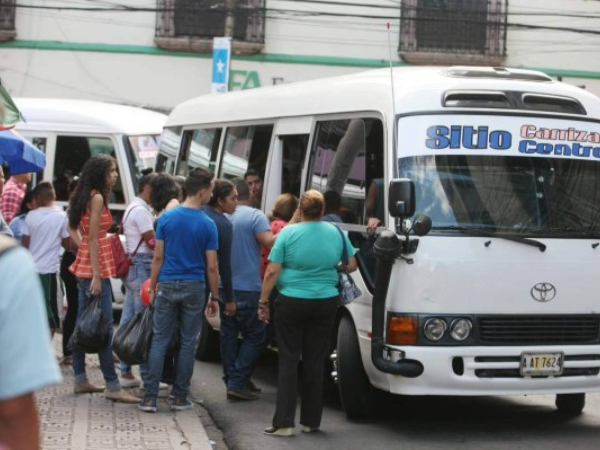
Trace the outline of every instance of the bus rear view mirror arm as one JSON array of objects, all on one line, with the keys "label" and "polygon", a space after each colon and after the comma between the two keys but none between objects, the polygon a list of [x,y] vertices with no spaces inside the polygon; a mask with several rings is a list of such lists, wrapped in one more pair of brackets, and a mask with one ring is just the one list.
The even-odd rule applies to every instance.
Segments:
[{"label": "bus rear view mirror arm", "polygon": [[374,246],[374,252],[377,259],[376,277],[375,284],[376,288],[372,303],[372,325],[371,358],[375,367],[382,372],[413,378],[420,376],[424,369],[422,363],[416,360],[404,359],[394,362],[384,357],[385,344],[383,336],[386,307],[386,301],[391,273],[394,262],[400,255],[403,245],[394,232],[385,230],[377,239]]}]

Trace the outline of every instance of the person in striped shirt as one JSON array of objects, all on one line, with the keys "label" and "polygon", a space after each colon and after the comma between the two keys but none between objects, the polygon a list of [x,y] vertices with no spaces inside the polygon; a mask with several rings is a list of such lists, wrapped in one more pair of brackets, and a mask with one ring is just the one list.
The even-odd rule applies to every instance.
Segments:
[{"label": "person in striped shirt", "polygon": [[25,174],[13,175],[5,184],[1,199],[1,213],[7,223],[10,223],[19,210],[24,196],[27,191],[27,185],[31,180],[31,176],[30,172]]},{"label": "person in striped shirt", "polygon": [[[117,274],[109,239],[107,234],[112,224],[112,217],[108,207],[111,190],[118,178],[117,166],[114,158],[100,154],[90,158],[83,167],[81,177],[71,197],[69,208],[69,233],[79,249],[75,261],[69,269],[77,278],[79,291],[78,316],[83,312],[90,296],[99,296],[105,321],[111,334],[113,319],[112,302],[110,278]],[[106,385],[105,398],[126,403],[138,403],[140,399],[122,389],[116,373],[112,350],[112,335],[107,346],[98,352],[102,372]],[[85,353],[73,350],[73,367],[75,378],[75,394],[100,392],[104,391],[104,387],[95,386],[88,382],[85,365]]]}]

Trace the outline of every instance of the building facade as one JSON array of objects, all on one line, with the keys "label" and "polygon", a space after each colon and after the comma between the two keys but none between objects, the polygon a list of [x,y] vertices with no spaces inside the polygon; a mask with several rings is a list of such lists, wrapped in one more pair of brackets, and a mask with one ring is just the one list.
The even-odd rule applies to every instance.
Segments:
[{"label": "building facade", "polygon": [[0,0],[0,79],[14,97],[85,98],[154,108],[167,111],[184,100],[211,92],[212,38],[232,35],[233,49],[230,77],[230,90],[245,89],[339,75],[388,66],[390,57],[394,65],[432,64],[437,65],[488,65],[538,69],[566,82],[582,86],[600,96],[600,59],[598,53],[600,38],[600,3],[582,0],[292,0],[30,0],[26,3],[13,0]]}]

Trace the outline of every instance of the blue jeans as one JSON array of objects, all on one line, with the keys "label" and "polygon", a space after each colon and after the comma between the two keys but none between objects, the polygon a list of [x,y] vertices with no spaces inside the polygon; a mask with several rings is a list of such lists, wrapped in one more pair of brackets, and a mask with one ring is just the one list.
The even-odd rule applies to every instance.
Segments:
[{"label": "blue jeans", "polygon": [[[235,290],[234,295],[237,307],[235,317],[224,316],[224,304],[220,304],[220,347],[224,373],[224,380],[228,389],[243,389],[249,380],[259,357],[266,343],[266,324],[258,319],[258,303],[260,299],[260,292],[242,291]],[[238,337],[241,332],[243,340],[238,344]]]},{"label": "blue jeans", "polygon": [[148,374],[144,383],[146,390],[145,399],[156,399],[158,395],[159,383],[162,375],[165,355],[173,334],[178,317],[180,324],[180,350],[177,362],[175,379],[172,392],[175,398],[188,398],[190,382],[193,373],[194,357],[198,335],[200,331],[205,303],[205,284],[199,281],[185,280],[159,282],[158,288],[154,304],[155,308],[154,315],[153,337],[148,360]]},{"label": "blue jeans", "polygon": [[[150,277],[153,255],[146,253],[141,254],[137,254],[134,258],[128,274],[123,283],[126,289],[126,293],[120,322],[119,327],[125,326],[133,317],[136,313],[143,309],[144,305],[141,300],[141,284]],[[131,366],[121,361],[120,366],[122,375],[131,373]],[[147,363],[140,364],[140,374],[144,380],[147,373]]]},{"label": "blue jeans", "polygon": [[[113,357],[112,344],[113,314],[112,305],[111,284],[109,279],[102,279],[101,283],[102,289],[100,296],[102,310],[111,336],[109,345],[98,352],[100,366],[106,385],[106,389],[110,391],[119,391],[121,387],[115,369]],[[73,361],[74,379],[75,383],[84,383],[88,381],[87,379],[85,363],[85,353],[78,351],[73,351]],[[78,284],[78,319],[87,304],[88,294],[92,279],[87,279],[77,278]]]}]

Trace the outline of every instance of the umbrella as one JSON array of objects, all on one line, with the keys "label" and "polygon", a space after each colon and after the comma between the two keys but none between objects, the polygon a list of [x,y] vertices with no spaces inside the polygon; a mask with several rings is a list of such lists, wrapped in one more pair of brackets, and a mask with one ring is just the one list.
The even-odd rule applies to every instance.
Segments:
[{"label": "umbrella", "polygon": [[0,165],[6,162],[9,166],[11,174],[33,173],[43,170],[46,164],[46,155],[22,137],[11,131],[0,131]]}]

